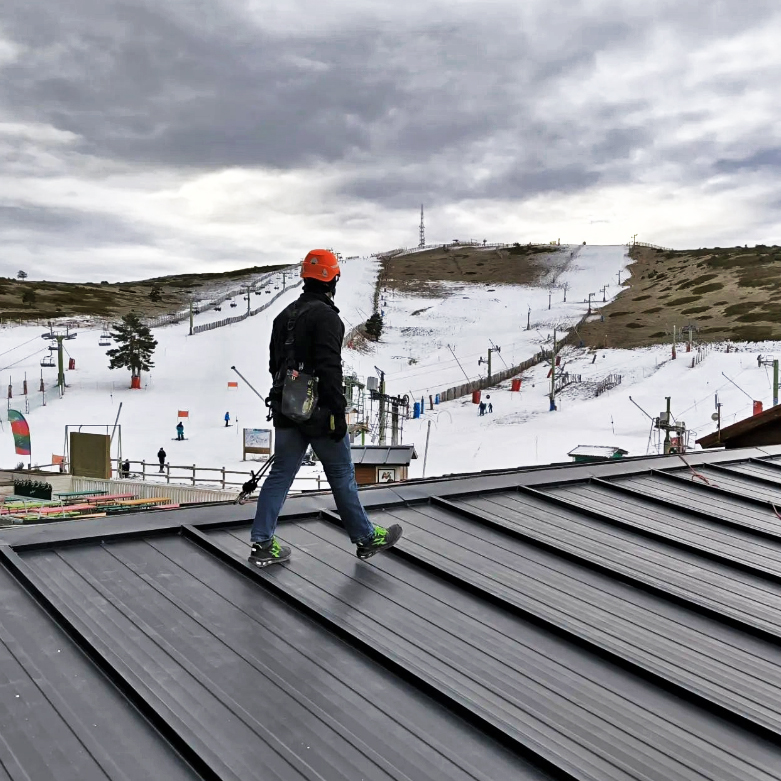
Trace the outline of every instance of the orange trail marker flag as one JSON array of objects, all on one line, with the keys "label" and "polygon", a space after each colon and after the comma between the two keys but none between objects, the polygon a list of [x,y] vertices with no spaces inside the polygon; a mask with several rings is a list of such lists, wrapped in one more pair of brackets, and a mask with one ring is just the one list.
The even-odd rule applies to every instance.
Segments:
[{"label": "orange trail marker flag", "polygon": [[8,409],[8,415],[11,426],[14,439],[16,454],[30,456],[31,452],[30,432],[28,424],[23,414],[13,409]]},{"label": "orange trail marker flag", "polygon": [[181,418],[189,418],[189,411],[185,410],[179,410],[178,413],[178,417]]},{"label": "orange trail marker flag", "polygon": [[228,381],[227,386],[228,386],[228,390],[238,390],[238,382],[236,382]]}]

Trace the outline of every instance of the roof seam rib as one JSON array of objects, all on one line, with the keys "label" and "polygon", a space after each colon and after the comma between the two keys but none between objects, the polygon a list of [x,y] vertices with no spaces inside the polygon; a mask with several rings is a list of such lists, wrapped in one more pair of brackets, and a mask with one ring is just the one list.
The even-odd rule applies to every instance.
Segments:
[{"label": "roof seam rib", "polygon": [[[422,558],[406,548],[397,546],[388,551],[391,556],[399,558],[423,571],[436,577],[463,591],[486,601],[514,617],[519,617],[596,655],[698,706],[718,712],[720,716],[771,741],[781,744],[781,729],[772,727],[756,719],[737,712],[713,697],[696,691],[692,686],[675,681],[659,672],[650,669],[641,662],[632,660],[540,614],[511,601],[485,586],[466,580],[463,575],[458,575],[432,562]],[[341,528],[338,515],[330,512],[324,514],[329,522]]]},{"label": "roof seam rib", "polygon": [[[648,581],[614,569],[609,566],[564,549],[514,528],[502,524],[468,509],[433,496],[432,503],[456,512],[475,522],[527,543],[620,581],[627,583],[672,603],[682,605],[696,612],[734,627],[777,645],[781,645],[781,635],[742,620],[734,616],[726,614],[688,597],[669,591]],[[524,489],[531,495],[546,500],[548,495],[528,489]]]},{"label": "roof seam rib", "polygon": [[162,702],[155,703],[150,696],[144,696],[134,682],[132,673],[126,670],[123,662],[84,626],[82,622],[62,600],[40,581],[30,566],[14,551],[5,546],[0,546],[0,559],[22,586],[54,620],[101,671],[120,691],[150,722],[158,731],[206,781],[242,781],[203,745],[198,737],[185,728]]},{"label": "roof seam rib", "polygon": [[295,596],[215,543],[195,527],[183,526],[183,534],[187,539],[211,553],[236,570],[248,577],[333,633],[421,691],[430,696],[450,711],[464,719],[476,729],[490,736],[519,755],[530,760],[539,767],[561,781],[579,781],[579,777],[563,769],[554,756],[547,757],[543,749],[537,749],[525,744],[507,732],[500,721],[479,713],[470,699],[454,693],[449,694],[419,671],[393,657],[392,652],[385,651],[360,636],[360,632],[345,626]]}]

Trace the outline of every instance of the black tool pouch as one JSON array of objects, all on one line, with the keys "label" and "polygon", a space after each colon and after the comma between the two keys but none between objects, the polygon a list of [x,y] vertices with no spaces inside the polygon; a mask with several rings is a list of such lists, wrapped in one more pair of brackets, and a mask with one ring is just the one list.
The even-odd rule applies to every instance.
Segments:
[{"label": "black tool pouch", "polygon": [[279,412],[285,417],[297,423],[303,423],[309,420],[317,407],[318,399],[318,379],[315,375],[305,372],[303,364],[296,364],[294,346],[295,326],[300,312],[295,305],[292,315],[288,321],[288,331],[285,343],[286,357],[286,366],[284,373],[280,372],[274,384],[278,388],[281,384],[281,399],[279,403]]}]

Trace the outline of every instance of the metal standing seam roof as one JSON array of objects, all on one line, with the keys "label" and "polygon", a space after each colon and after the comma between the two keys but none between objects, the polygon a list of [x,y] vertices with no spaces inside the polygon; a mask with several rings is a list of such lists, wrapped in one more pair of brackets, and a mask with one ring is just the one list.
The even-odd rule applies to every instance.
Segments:
[{"label": "metal standing seam roof", "polygon": [[405,536],[394,550],[365,562],[356,559],[327,493],[289,498],[278,535],[295,549],[291,563],[261,571],[246,565],[252,505],[212,506],[0,530],[0,781],[190,779],[481,781],[561,779],[584,781],[767,781],[781,778],[781,518],[781,447],[666,457],[482,474],[364,489],[360,494],[374,522],[404,524]]},{"label": "metal standing seam roof", "polygon": [[412,459],[417,459],[417,454],[413,445],[371,446],[361,446],[353,445],[351,449],[353,464],[372,465],[409,465]]},{"label": "metal standing seam roof", "polygon": [[580,445],[568,452],[567,456],[587,456],[610,457],[617,453],[627,454],[629,452],[619,447],[609,446]]}]

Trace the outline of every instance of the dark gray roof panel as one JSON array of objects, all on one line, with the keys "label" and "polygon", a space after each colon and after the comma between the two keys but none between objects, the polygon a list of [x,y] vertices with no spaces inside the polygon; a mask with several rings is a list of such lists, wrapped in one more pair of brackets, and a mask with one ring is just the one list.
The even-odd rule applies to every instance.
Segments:
[{"label": "dark gray roof panel", "polygon": [[[275,587],[316,611],[340,629],[451,694],[518,743],[536,746],[541,755],[580,778],[623,779],[655,778],[684,779],[730,770],[720,777],[741,780],[759,771],[773,777],[781,754],[770,742],[759,741],[749,732],[719,724],[705,708],[693,706],[588,651],[440,579],[408,556],[389,555],[370,567],[357,566],[339,530],[322,522],[287,525],[281,537],[296,548],[300,567],[259,574],[261,578],[273,578]],[[225,541],[241,560],[246,554],[247,545],[244,535]],[[437,546],[452,551],[458,540],[440,537]],[[781,681],[776,658],[767,666],[778,686]],[[774,720],[777,714],[770,705],[765,715]]]},{"label": "dark gray roof panel", "polygon": [[777,540],[756,536],[749,530],[738,527],[727,526],[705,513],[701,516],[695,516],[673,504],[657,504],[641,493],[634,493],[624,485],[618,487],[615,482],[592,481],[547,489],[543,493],[570,503],[573,507],[599,515],[607,522],[613,522],[623,528],[691,550],[712,555],[781,578],[781,534]]},{"label": "dark gray roof panel", "polygon": [[763,531],[781,534],[781,526],[770,507],[765,508],[729,497],[716,491],[706,492],[697,484],[688,484],[682,480],[676,481],[677,485],[666,479],[653,475],[640,475],[615,480],[616,484],[625,486],[653,498],[657,497],[673,502],[682,509],[697,512],[706,512],[716,519],[727,520],[743,526],[748,530]]},{"label": "dark gray roof panel", "polygon": [[483,752],[492,757],[493,777],[538,779],[541,775],[453,717],[432,715],[429,699],[419,694],[385,693],[393,688],[391,675],[197,547],[177,536],[97,546],[77,546],[57,552],[31,552],[23,556],[47,586],[68,597],[90,629],[116,645],[139,688],[165,702],[178,721],[206,743],[205,748],[224,770],[242,779],[291,778],[469,778],[474,755]]},{"label": "dark gray roof panel", "polygon": [[288,498],[277,534],[295,548],[290,564],[261,571],[247,566],[248,530],[255,505],[229,505],[0,530],[0,781],[203,779],[211,781],[387,779],[397,781],[781,781],[781,521],[773,505],[781,496],[781,446],[678,457],[636,458],[612,463],[498,471],[372,488],[360,493],[375,523],[403,523],[405,535],[395,550],[364,563],[356,559],[328,493]]},{"label": "dark gray roof panel", "polygon": [[199,778],[106,679],[96,672],[89,661],[62,630],[58,628],[6,570],[0,569],[0,747],[0,778],[69,781],[116,779],[144,781],[154,777],[182,781]]},{"label": "dark gray roof panel", "polygon": [[359,446],[353,445],[351,449],[352,460],[355,464],[370,465],[409,465],[412,459],[417,457],[414,446],[410,445],[376,446]]}]

